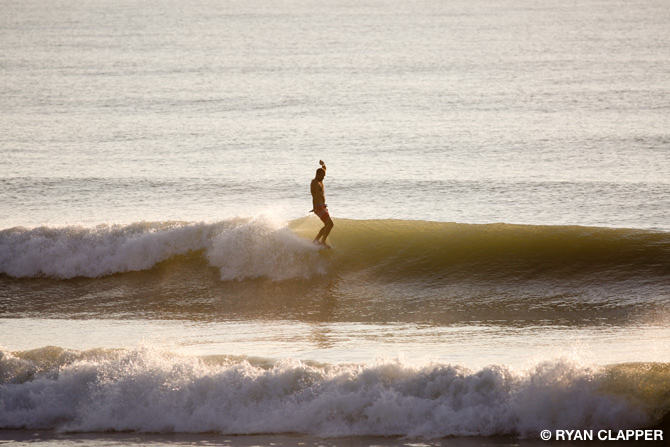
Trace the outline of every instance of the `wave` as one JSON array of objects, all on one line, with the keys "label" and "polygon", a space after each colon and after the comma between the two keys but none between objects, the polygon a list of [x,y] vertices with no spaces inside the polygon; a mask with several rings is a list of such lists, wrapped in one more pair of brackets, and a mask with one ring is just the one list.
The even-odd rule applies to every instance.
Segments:
[{"label": "wave", "polygon": [[254,218],[238,218],[211,223],[161,222],[126,225],[102,225],[92,228],[71,226],[65,227],[12,228],[0,231],[0,273],[19,278],[47,276],[56,278],[97,277],[127,272],[150,270],[160,263],[181,256],[196,256],[218,270],[223,281],[268,278],[275,281],[302,279],[354,271],[383,277],[388,280],[419,279],[427,283],[448,278],[512,279],[608,276],[611,280],[637,279],[647,281],[670,276],[670,233],[644,230],[567,226],[544,226],[493,224],[484,225],[394,220],[337,220],[331,238],[334,250],[321,251],[309,241],[319,229],[317,219],[305,218],[286,223],[267,216]]},{"label": "wave", "polygon": [[12,228],[0,232],[0,273],[19,278],[44,276],[65,279],[80,277],[94,278],[120,273],[149,270],[158,264],[176,257],[202,252],[212,266],[219,269],[223,280],[245,279],[265,276],[275,280],[305,277],[322,272],[316,253],[319,248],[292,233],[287,226],[268,217],[262,216],[258,218],[239,218],[213,223],[159,222],[150,223],[144,222],[127,225],[100,225],[94,228],[75,226],[62,227]]},{"label": "wave", "polygon": [[669,413],[670,364],[651,363],[627,364],[590,368],[562,359],[543,362],[523,372],[495,364],[476,371],[460,366],[438,363],[410,365],[397,360],[380,360],[371,364],[328,365],[304,363],[292,360],[254,362],[245,358],[219,357],[199,358],[179,356],[146,347],[124,350],[71,351],[54,347],[21,352],[0,351],[0,429],[52,429],[82,432],[123,431],[173,433],[271,434],[294,433],[328,436],[377,435],[433,438],[449,436],[498,435],[537,437],[542,429],[630,429],[654,427]]}]

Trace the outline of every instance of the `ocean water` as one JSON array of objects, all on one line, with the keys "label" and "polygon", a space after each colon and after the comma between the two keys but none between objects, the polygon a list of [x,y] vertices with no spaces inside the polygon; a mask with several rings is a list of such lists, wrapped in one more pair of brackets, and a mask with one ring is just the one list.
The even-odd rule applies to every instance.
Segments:
[{"label": "ocean water", "polygon": [[[446,446],[561,445],[560,430],[649,430],[667,443],[670,430],[670,8],[665,0],[607,1],[456,0],[444,1],[218,1],[3,0],[0,27],[0,440],[19,445],[417,445]],[[309,184],[321,158],[328,166],[324,189],[335,225],[326,251],[310,243],[322,224],[312,213]]]}]

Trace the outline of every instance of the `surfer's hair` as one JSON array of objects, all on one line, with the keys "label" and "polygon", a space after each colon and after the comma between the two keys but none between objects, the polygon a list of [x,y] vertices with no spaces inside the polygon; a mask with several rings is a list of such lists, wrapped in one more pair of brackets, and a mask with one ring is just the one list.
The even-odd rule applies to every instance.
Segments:
[{"label": "surfer's hair", "polygon": [[316,171],[316,175],[317,177],[320,173],[325,176],[326,172],[323,168],[318,168]]}]

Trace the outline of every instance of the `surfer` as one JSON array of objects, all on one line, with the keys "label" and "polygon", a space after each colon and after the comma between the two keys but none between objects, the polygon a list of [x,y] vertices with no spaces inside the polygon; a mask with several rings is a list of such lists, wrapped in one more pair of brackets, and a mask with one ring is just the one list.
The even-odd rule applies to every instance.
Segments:
[{"label": "surfer", "polygon": [[315,178],[311,182],[311,186],[310,186],[313,204],[313,209],[310,211],[313,212],[323,221],[324,225],[315,238],[313,243],[321,244],[327,248],[331,248],[326,242],[326,238],[327,238],[334,225],[332,220],[329,214],[325,199],[323,180],[326,174],[326,165],[321,159],[319,162],[322,167],[317,169]]}]

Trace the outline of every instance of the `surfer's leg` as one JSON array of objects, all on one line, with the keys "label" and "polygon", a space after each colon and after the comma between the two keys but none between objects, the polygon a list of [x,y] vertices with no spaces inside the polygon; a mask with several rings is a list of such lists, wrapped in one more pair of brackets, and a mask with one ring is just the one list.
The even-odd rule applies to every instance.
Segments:
[{"label": "surfer's leg", "polygon": [[327,226],[325,226],[321,228],[321,229],[317,235],[314,240],[315,243],[320,242],[321,236],[322,238],[324,231],[325,233],[326,227]]},{"label": "surfer's leg", "polygon": [[324,226],[319,232],[313,242],[317,242],[327,246],[326,240],[331,230],[334,225],[330,216],[326,205],[322,205],[315,208],[315,214],[321,219],[324,224]]},{"label": "surfer's leg", "polygon": [[331,231],[334,226],[332,219],[329,216],[325,222],[325,226],[324,226],[319,234],[322,235],[321,239],[323,244],[327,246],[326,241],[327,238]]}]

